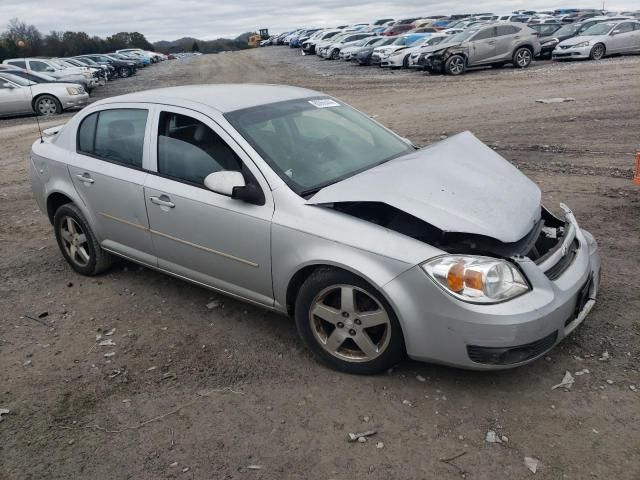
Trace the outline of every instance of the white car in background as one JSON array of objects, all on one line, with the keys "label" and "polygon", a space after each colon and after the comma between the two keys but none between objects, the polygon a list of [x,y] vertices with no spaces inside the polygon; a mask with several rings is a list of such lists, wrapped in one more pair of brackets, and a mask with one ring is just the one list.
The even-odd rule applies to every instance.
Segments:
[{"label": "white car in background", "polygon": [[350,45],[342,48],[339,54],[339,59],[347,61],[351,60],[353,54],[363,48],[371,46],[375,46],[382,43],[386,40],[388,40],[389,37],[375,36],[373,37],[367,38],[354,42]]},{"label": "white car in background", "polygon": [[62,81],[66,81],[70,83],[81,84],[87,92],[97,85],[97,81],[92,74],[87,68],[77,67],[64,67],[51,59],[39,58],[14,58],[4,60],[3,64],[16,66],[24,69],[30,72],[43,73]]},{"label": "white car in background", "polygon": [[617,22],[602,22],[592,26],[581,35],[560,42],[553,51],[552,58],[557,60],[574,59],[586,59],[599,60],[607,55],[640,53],[640,21],[619,21]]},{"label": "white car in background", "polygon": [[405,68],[409,68],[409,62],[411,55],[419,51],[424,47],[429,47],[434,46],[446,40],[449,36],[445,34],[434,34],[405,48],[398,49],[389,56],[382,60],[380,66],[383,67],[388,67],[392,69]]}]

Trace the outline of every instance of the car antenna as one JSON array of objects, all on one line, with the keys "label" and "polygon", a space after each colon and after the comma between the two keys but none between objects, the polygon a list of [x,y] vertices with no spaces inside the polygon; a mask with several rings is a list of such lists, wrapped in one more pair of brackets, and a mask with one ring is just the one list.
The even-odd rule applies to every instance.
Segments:
[{"label": "car antenna", "polygon": [[[23,54],[22,57],[24,61],[26,67],[26,59],[25,52],[24,47],[25,49],[26,44],[24,40],[19,40],[16,45],[21,49]],[[40,138],[40,142],[44,144],[43,137],[41,127],[39,121],[39,117],[36,111],[36,122]],[[30,92],[31,102],[33,105],[33,96],[32,85],[33,81],[29,80],[29,88]]]}]

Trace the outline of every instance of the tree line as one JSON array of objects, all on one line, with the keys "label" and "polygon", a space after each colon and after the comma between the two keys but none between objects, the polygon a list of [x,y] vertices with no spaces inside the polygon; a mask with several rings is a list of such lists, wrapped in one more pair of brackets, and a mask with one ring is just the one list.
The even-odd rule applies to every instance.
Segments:
[{"label": "tree line", "polygon": [[[53,57],[65,57],[93,53],[106,53],[125,48],[140,48],[146,50],[154,50],[154,46],[140,32],[120,32],[104,38],[96,36],[90,36],[84,32],[64,31],[52,31],[44,35],[33,25],[28,24],[18,19],[11,19],[8,24],[5,31],[0,35],[0,61],[7,58],[38,56]],[[24,47],[19,46],[20,41],[24,41]]]}]

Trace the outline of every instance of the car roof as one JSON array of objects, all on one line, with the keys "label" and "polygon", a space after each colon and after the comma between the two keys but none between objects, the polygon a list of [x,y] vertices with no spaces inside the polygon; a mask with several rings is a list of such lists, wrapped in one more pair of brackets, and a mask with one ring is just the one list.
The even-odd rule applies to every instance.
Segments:
[{"label": "car roof", "polygon": [[194,85],[162,88],[133,93],[110,98],[99,102],[101,104],[120,102],[166,103],[178,106],[182,101],[198,103],[224,113],[267,104],[290,100],[294,100],[323,95],[318,92],[304,88],[281,85],[251,84],[216,84],[214,85]]}]

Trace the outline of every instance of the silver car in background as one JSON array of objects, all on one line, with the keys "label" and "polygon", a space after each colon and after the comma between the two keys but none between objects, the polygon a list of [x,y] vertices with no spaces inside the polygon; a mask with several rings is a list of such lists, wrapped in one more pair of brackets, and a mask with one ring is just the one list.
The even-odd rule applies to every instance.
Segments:
[{"label": "silver car in background", "polygon": [[418,151],[412,144],[341,101],[318,92],[295,87],[252,85],[201,85],[154,90],[101,100],[82,110],[53,135],[32,145],[31,176],[34,198],[53,225],[60,251],[75,271],[92,276],[107,270],[114,255],[294,317],[301,337],[318,357],[336,369],[354,373],[378,373],[396,364],[406,354],[415,359],[477,369],[515,367],[537,359],[580,325],[593,306],[599,286],[600,262],[596,240],[582,228],[565,205],[557,216],[542,205],[540,189],[506,160],[466,131]]},{"label": "silver car in background", "polygon": [[47,115],[60,114],[65,110],[84,106],[89,102],[89,96],[81,85],[69,83],[37,83],[13,74],[9,70],[0,72],[0,116],[9,116],[30,113],[35,113],[41,115]]},{"label": "silver car in background", "polygon": [[431,73],[445,73],[451,75],[459,75],[464,73],[468,67],[488,66],[502,66],[509,63],[513,64],[515,68],[525,68],[529,67],[534,57],[539,54],[541,48],[536,31],[521,23],[500,23],[494,24],[475,26],[451,37],[440,49],[436,48],[425,57],[424,68]]},{"label": "silver car in background", "polygon": [[552,58],[557,60],[576,59],[586,59],[599,60],[607,55],[640,53],[640,21],[620,21],[618,22],[604,22],[593,25],[580,35],[561,42],[555,48],[552,54]]}]

